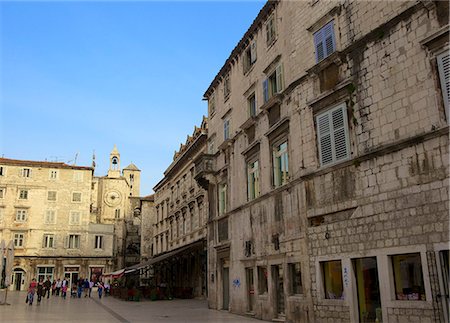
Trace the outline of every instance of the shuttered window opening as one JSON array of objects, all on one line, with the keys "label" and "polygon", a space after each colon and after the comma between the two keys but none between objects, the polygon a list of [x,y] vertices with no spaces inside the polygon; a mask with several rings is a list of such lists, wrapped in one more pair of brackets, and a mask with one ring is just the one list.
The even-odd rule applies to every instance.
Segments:
[{"label": "shuttered window opening", "polygon": [[331,21],[323,27],[314,34],[314,41],[316,53],[316,62],[319,62],[333,53],[336,49],[336,45],[334,31],[334,21]]},{"label": "shuttered window opening", "polygon": [[264,103],[268,102],[270,98],[279,93],[283,90],[283,68],[282,63],[275,68],[275,69],[263,82],[263,93]]},{"label": "shuttered window opening", "polygon": [[437,56],[437,61],[439,73],[441,87],[443,98],[445,108],[447,117],[447,121],[450,122],[449,108],[450,96],[450,56],[447,50],[445,52]]},{"label": "shuttered window opening", "polygon": [[346,104],[344,103],[334,108],[316,116],[318,142],[319,148],[319,157],[321,166],[323,166],[347,159],[350,155]]}]

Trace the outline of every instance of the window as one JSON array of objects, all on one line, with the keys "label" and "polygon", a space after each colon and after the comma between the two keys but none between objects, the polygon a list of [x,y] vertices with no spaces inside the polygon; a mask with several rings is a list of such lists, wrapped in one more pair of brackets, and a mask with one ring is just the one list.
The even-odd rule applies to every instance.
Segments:
[{"label": "window", "polygon": [[334,32],[334,23],[332,20],[314,34],[314,42],[316,54],[316,62],[319,62],[333,53],[336,49],[335,39]]},{"label": "window", "polygon": [[225,214],[227,211],[227,183],[223,183],[219,184],[219,215]]},{"label": "window", "polygon": [[256,61],[256,43],[257,42],[253,41],[244,52],[243,63],[243,70],[244,74],[249,71],[249,70],[253,65]]},{"label": "window", "polygon": [[321,267],[325,298],[328,299],[343,299],[344,295],[343,290],[342,269],[341,260],[336,260],[334,261],[326,261],[320,263]]},{"label": "window", "polygon": [[275,23],[275,19],[274,15],[273,15],[269,17],[266,23],[266,40],[267,46],[269,46],[275,41],[276,37]]},{"label": "window", "polygon": [[396,300],[426,300],[422,269],[421,258],[420,253],[412,253],[410,254],[395,255],[391,257],[393,269],[394,277]]},{"label": "window", "polygon": [[280,144],[273,145],[273,179],[274,187],[278,187],[287,183],[289,176],[288,152],[288,144],[286,140]]},{"label": "window", "polygon": [[223,125],[224,123],[224,140],[226,140],[230,139],[230,121],[229,119],[225,119]]},{"label": "window", "polygon": [[97,249],[103,249],[103,236],[101,235],[96,235],[95,238],[95,243],[94,248]]},{"label": "window", "polygon": [[295,295],[296,294],[303,294],[302,280],[301,273],[301,268],[300,263],[292,263],[288,264],[290,279],[290,290],[291,294]]},{"label": "window", "polygon": [[259,164],[258,160],[254,160],[256,161],[250,162],[247,164],[248,186],[248,200],[252,200],[256,198],[260,195],[259,186]]},{"label": "window", "polygon": [[213,135],[208,141],[208,154],[214,154],[215,152],[215,135]]},{"label": "window", "polygon": [[319,147],[319,158],[321,166],[332,164],[350,158],[349,138],[346,103],[343,103],[331,109],[316,116],[318,145]]},{"label": "window", "polygon": [[209,114],[211,116],[215,114],[216,104],[215,100],[215,95],[216,94],[212,93],[209,98],[208,104]]},{"label": "window", "polygon": [[[73,179],[75,182],[79,182],[83,181],[83,173],[80,171],[75,171],[73,174]],[[113,162],[114,164],[114,161]]]},{"label": "window", "polygon": [[23,177],[31,177],[31,169],[29,168],[23,168],[21,171],[22,178]]},{"label": "window", "polygon": [[263,89],[264,103],[268,102],[270,98],[271,98],[275,95],[281,92],[283,88],[283,69],[281,64],[279,64],[272,73],[269,74],[267,78],[263,82]]},{"label": "window", "polygon": [[0,199],[3,199],[5,197],[6,189],[7,188],[0,188]]},{"label": "window", "polygon": [[68,236],[68,240],[67,247],[70,249],[79,249],[80,247],[80,235],[72,234]]},{"label": "window", "polygon": [[45,217],[45,221],[44,219],[45,224],[54,224],[56,221],[56,211],[54,210],[46,210]]},{"label": "window", "polygon": [[41,278],[44,282],[48,278],[51,280],[49,281],[53,281],[53,279],[54,267],[38,267],[37,270],[38,274],[37,275],[37,281],[39,282]]},{"label": "window", "polygon": [[53,180],[57,179],[58,172],[56,171],[58,170],[50,170],[49,174],[49,178]]},{"label": "window", "polygon": [[256,98],[255,93],[253,93],[248,97],[247,101],[248,109],[249,116],[252,117],[256,116]]},{"label": "window", "polygon": [[5,174],[5,167],[4,166],[0,166],[0,176],[4,176]]},{"label": "window", "polygon": [[28,199],[28,190],[20,190],[19,193],[19,199],[26,200]]},{"label": "window", "polygon": [[56,197],[57,193],[56,191],[48,191],[48,201],[56,201]]},{"label": "window", "polygon": [[15,233],[14,236],[14,247],[17,248],[23,248],[24,246],[24,233]]},{"label": "window", "polygon": [[27,210],[25,209],[17,209],[16,212],[16,217],[15,221],[18,222],[25,222],[27,219]]},{"label": "window", "polygon": [[45,248],[54,248],[54,243],[55,239],[53,234],[44,234],[43,238],[43,242],[42,247]]},{"label": "window", "polygon": [[445,52],[437,56],[437,61],[440,80],[441,88],[444,104],[446,111],[448,120],[450,120],[449,110],[450,92],[450,56],[447,50]]},{"label": "window", "polygon": [[269,293],[268,292],[268,272],[266,267],[264,266],[259,266],[257,271],[258,275],[258,292],[260,295]]},{"label": "window", "polygon": [[72,202],[81,202],[81,196],[82,198],[81,192],[73,192],[72,195]]},{"label": "window", "polygon": [[130,176],[130,183],[133,183],[134,181],[134,174],[130,174],[129,178]]},{"label": "window", "polygon": [[120,217],[120,209],[115,209],[115,219],[119,219]]},{"label": "window", "polygon": [[81,213],[78,211],[71,211],[70,213],[69,224],[72,225],[79,225],[80,223],[81,217]]},{"label": "window", "polygon": [[229,96],[231,91],[230,82],[230,77],[229,73],[225,76],[223,86],[224,95],[224,99],[227,100]]}]

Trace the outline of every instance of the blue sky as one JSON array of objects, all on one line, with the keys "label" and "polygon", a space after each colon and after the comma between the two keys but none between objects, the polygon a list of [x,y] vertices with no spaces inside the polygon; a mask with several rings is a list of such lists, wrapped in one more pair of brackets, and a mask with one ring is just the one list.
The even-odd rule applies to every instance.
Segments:
[{"label": "blue sky", "polygon": [[174,152],[207,112],[207,103],[201,100],[203,94],[237,43],[256,17],[265,2],[256,0],[244,2],[232,1],[225,2],[211,1],[187,2],[183,1],[85,2],[0,2],[0,156],[18,159],[71,161],[78,152],[77,165],[90,165],[95,150],[97,166],[95,175],[105,175],[109,166],[109,154],[115,143],[121,154],[121,167],[133,162],[142,170],[141,195],[149,194],[171,162]]}]

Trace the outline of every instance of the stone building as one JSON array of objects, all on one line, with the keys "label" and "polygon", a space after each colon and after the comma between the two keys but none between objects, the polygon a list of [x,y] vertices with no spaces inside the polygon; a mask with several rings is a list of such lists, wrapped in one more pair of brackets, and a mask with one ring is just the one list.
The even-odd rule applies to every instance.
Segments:
[{"label": "stone building", "polygon": [[448,322],[449,229],[448,224],[448,142],[449,104],[448,3],[437,1],[315,1],[268,1],[230,55],[203,96],[208,102],[208,150],[195,160],[195,178],[207,189],[210,208],[208,235],[208,306],[267,320],[299,322]]},{"label": "stone building", "polygon": [[94,177],[94,167],[73,166],[63,163],[17,160],[0,158],[0,239],[13,239],[16,249],[11,289],[22,290],[27,288],[30,279],[47,276],[53,279],[68,277],[71,283],[81,277],[91,277],[96,279],[103,273],[138,263],[140,259],[140,223],[136,219],[136,211],[140,211],[139,193],[140,181],[140,170],[132,163],[122,171],[120,167],[120,155],[115,146],[110,155],[110,167],[107,175],[102,177]]},{"label": "stone building", "polygon": [[181,145],[180,150],[176,152],[172,163],[164,173],[164,177],[154,188],[154,200],[156,219],[153,229],[153,260],[162,260],[153,263],[156,284],[166,283],[175,297],[206,297],[206,229],[208,204],[205,190],[194,180],[194,165],[193,160],[206,151],[207,122],[205,118],[199,128],[195,127],[194,133],[186,139],[186,143]]},{"label": "stone building", "polygon": [[0,239],[14,240],[15,254],[11,290],[26,290],[31,279],[50,276],[52,280],[65,277],[72,283],[81,277],[96,276],[104,270],[110,270],[112,265],[114,232],[113,225],[100,222],[90,213],[91,201],[91,186],[93,182],[93,168],[69,165],[62,163],[17,160],[0,158]]}]

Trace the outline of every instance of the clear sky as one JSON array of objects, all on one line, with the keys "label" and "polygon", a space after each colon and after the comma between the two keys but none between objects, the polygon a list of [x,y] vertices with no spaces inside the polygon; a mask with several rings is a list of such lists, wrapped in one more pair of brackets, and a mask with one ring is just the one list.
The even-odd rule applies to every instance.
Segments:
[{"label": "clear sky", "polygon": [[162,178],[164,170],[172,163],[173,154],[207,112],[207,104],[202,99],[203,94],[233,49],[264,5],[264,1],[200,1],[196,2],[168,1],[36,2],[0,1],[0,155],[6,158],[72,162],[78,152],[77,165],[90,166],[94,149],[96,157],[96,175],[105,175],[109,166],[109,154],[115,143],[120,151],[122,169],[133,161],[141,170],[141,195],[151,194],[154,185]]}]

